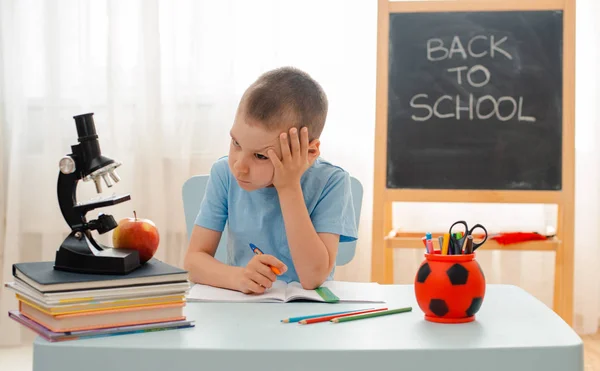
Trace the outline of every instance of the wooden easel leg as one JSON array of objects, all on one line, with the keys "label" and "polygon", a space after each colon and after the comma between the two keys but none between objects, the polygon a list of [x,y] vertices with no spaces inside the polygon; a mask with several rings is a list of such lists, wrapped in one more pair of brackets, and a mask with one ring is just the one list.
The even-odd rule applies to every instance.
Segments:
[{"label": "wooden easel leg", "polygon": [[385,200],[386,186],[386,160],[387,146],[385,137],[387,132],[387,67],[389,58],[388,53],[388,25],[389,19],[388,0],[378,0],[377,45],[376,117],[375,140],[373,203],[372,253],[371,274],[371,280],[383,284],[389,281],[387,271],[389,255],[386,251],[385,238],[390,231],[391,223],[388,219],[388,208],[389,202]]},{"label": "wooden easel leg", "polygon": [[[386,247],[385,238],[390,231],[392,226],[391,213],[392,215],[392,207],[391,203],[380,200],[374,202],[373,211],[372,248],[371,277],[371,281],[383,284],[391,284],[393,281],[393,251]],[[381,197],[381,195],[375,195],[374,198]]]},{"label": "wooden easel leg", "polygon": [[553,309],[569,326],[573,326],[573,297],[574,275],[574,256],[572,248],[566,248],[562,242],[556,253],[554,290]]},{"label": "wooden easel leg", "polygon": [[378,200],[381,196],[376,194],[374,195],[373,214],[372,239],[371,270],[371,281],[380,283],[381,285],[384,281],[385,269],[385,258],[384,254],[385,244],[385,239],[386,234],[384,226],[385,212],[384,213],[385,206],[382,200]]},{"label": "wooden easel leg", "polygon": [[573,326],[573,313],[574,269],[574,209],[573,202],[567,202],[558,206],[557,237],[561,242],[556,251],[553,309],[569,326]]},{"label": "wooden easel leg", "polygon": [[383,283],[384,275],[384,250],[384,244],[383,235],[378,232],[383,230],[381,221],[373,220],[372,237],[372,243],[371,266],[371,281],[374,282]]},{"label": "wooden easel leg", "polygon": [[[394,249],[390,247],[387,243],[384,243],[384,273],[383,282],[386,284],[393,284],[394,280]],[[392,219],[393,203],[389,202],[385,202],[384,219],[384,228],[386,232],[386,236],[392,229],[393,224]]]},{"label": "wooden easel leg", "polygon": [[385,284],[393,284],[394,282],[394,249],[392,248],[386,247],[384,252],[385,258],[384,276],[384,280],[383,280]]},{"label": "wooden easel leg", "polygon": [[564,5],[563,66],[563,94],[564,98],[563,107],[563,121],[562,194],[563,198],[558,207],[557,237],[562,241],[557,252],[555,271],[556,276],[554,305],[556,313],[569,325],[573,327],[574,253],[575,203],[575,31],[575,20],[576,14],[575,0],[566,0]]},{"label": "wooden easel leg", "polygon": [[561,302],[562,312],[561,316],[572,328],[574,316],[573,310],[574,294],[574,249],[572,247],[563,251],[563,273],[562,282],[563,290],[561,298]]},{"label": "wooden easel leg", "polygon": [[553,305],[553,310],[560,316],[564,319],[562,315],[564,311],[563,306],[563,300],[562,300],[564,288],[563,285],[563,268],[562,270],[563,262],[563,252],[564,250],[563,243],[560,243],[556,251],[555,259],[554,280]]},{"label": "wooden easel leg", "polygon": [[572,248],[565,248],[562,243],[556,252],[556,261],[554,273],[555,274],[554,281],[554,310],[569,326],[573,326],[573,295],[574,273],[574,256]]}]

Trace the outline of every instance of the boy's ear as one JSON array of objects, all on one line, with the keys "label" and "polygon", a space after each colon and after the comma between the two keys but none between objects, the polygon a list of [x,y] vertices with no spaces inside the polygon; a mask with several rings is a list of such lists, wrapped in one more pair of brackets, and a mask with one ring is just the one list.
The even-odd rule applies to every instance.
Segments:
[{"label": "boy's ear", "polygon": [[315,139],[309,143],[308,154],[308,159],[311,166],[315,160],[319,157],[320,153],[320,148],[319,150],[320,145],[320,141],[319,139]]}]

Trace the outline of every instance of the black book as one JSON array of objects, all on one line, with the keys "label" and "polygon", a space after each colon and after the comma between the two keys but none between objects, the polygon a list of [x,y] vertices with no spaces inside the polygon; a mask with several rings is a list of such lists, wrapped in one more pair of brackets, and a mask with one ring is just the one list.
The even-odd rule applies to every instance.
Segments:
[{"label": "black book", "polygon": [[153,258],[135,270],[125,275],[86,274],[54,270],[54,261],[38,262],[30,262],[13,264],[13,276],[24,282],[42,293],[66,291],[124,287],[179,282],[187,281],[187,271],[175,267]]}]

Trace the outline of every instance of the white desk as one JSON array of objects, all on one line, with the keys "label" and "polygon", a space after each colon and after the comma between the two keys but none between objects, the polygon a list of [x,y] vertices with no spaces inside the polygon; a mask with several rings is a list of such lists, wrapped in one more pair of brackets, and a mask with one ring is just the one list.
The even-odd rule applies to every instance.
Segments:
[{"label": "white desk", "polygon": [[126,335],[56,343],[50,343],[40,338],[34,342],[33,371],[114,371],[217,370],[268,371],[323,370],[366,371],[382,370],[489,371],[583,371],[583,345],[579,336],[559,317],[541,302],[518,287],[506,285],[488,285],[485,299],[475,322],[464,324],[439,324],[426,322],[415,300],[412,285],[385,286],[389,309],[412,305],[413,312],[338,324],[328,322],[309,325],[279,323],[281,319],[293,316],[369,307],[374,305],[356,304],[329,304],[311,303],[261,304],[187,303],[187,316],[196,320],[196,328],[152,333]]}]

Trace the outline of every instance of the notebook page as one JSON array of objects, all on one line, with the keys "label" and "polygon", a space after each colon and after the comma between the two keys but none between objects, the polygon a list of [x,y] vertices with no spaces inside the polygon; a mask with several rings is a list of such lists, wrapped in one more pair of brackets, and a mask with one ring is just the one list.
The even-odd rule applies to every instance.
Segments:
[{"label": "notebook page", "polygon": [[286,282],[281,281],[276,281],[271,288],[262,294],[245,294],[239,291],[231,290],[200,284],[195,284],[190,290],[187,296],[187,301],[192,302],[281,302],[285,301]]},{"label": "notebook page", "polygon": [[327,281],[320,286],[326,287],[343,302],[379,302],[384,303],[385,301],[382,288],[377,282],[356,282],[334,281]]},{"label": "notebook page", "polygon": [[324,302],[320,295],[314,290],[304,290],[299,282],[291,282],[287,285],[286,294],[286,301],[301,300],[308,300],[315,301]]}]

